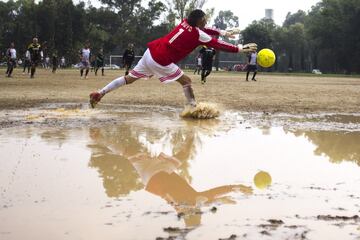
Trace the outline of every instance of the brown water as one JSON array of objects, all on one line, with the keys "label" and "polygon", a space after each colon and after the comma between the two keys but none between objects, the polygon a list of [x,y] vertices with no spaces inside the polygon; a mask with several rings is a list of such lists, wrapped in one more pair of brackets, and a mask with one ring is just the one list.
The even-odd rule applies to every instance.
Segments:
[{"label": "brown water", "polygon": [[[297,117],[242,114],[230,112],[223,113],[219,119],[191,121],[179,118],[176,110],[123,109],[116,111],[53,108],[33,110],[16,114],[7,112],[7,119],[22,124],[0,129],[0,239],[150,239],[175,237],[173,239],[230,239],[231,234],[240,239],[360,239],[360,171],[360,131],[356,117],[347,116],[345,121],[334,121],[345,117],[333,116],[306,118],[299,121]],[[268,172],[273,182],[267,189],[258,189],[253,182],[254,175],[261,170]]]}]

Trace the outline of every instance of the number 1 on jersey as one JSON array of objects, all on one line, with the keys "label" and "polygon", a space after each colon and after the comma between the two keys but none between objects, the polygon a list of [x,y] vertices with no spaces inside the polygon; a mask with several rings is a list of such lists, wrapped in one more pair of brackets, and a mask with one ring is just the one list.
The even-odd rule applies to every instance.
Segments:
[{"label": "number 1 on jersey", "polygon": [[178,36],[184,32],[184,29],[180,28],[178,32],[178,33],[175,34],[169,41],[170,45],[177,37],[180,37]]}]

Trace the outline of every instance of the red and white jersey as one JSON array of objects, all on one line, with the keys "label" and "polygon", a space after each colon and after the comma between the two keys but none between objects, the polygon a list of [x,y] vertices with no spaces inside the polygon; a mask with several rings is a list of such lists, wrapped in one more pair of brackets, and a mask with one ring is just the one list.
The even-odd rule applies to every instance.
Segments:
[{"label": "red and white jersey", "polygon": [[196,48],[200,45],[205,45],[216,49],[221,51],[232,52],[238,52],[239,48],[237,46],[233,45],[212,37],[209,35],[217,36],[220,34],[220,30],[209,28],[199,29],[199,28],[190,26],[185,19],[167,35],[163,37],[148,43],[148,47],[152,56],[155,61],[161,65],[166,66],[172,63],[176,63],[184,58]]}]

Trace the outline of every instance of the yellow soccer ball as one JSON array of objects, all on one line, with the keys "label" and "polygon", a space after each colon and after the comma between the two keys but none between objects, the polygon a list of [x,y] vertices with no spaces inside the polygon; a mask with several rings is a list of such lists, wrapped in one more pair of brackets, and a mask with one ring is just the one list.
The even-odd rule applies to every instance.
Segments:
[{"label": "yellow soccer ball", "polygon": [[260,50],[257,55],[257,61],[260,66],[265,68],[269,68],[270,67],[275,63],[276,59],[275,53],[270,49],[265,48],[265,49]]},{"label": "yellow soccer ball", "polygon": [[259,171],[254,177],[254,182],[255,186],[259,189],[264,189],[268,187],[272,183],[272,179],[269,173],[268,173],[264,171]]}]

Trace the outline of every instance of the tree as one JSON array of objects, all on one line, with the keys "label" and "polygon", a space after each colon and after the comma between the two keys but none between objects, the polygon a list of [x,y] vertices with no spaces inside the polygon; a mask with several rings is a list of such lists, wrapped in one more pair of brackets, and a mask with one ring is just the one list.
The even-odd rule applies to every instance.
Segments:
[{"label": "tree", "polygon": [[218,15],[215,19],[214,22],[216,27],[220,29],[224,30],[228,28],[232,28],[237,27],[239,26],[238,17],[234,15],[234,14],[232,11],[228,10],[226,11],[220,11]]},{"label": "tree", "polygon": [[170,13],[172,16],[176,16],[176,19],[180,20],[180,21],[188,16],[188,15],[191,11],[196,9],[200,9],[203,7],[207,0],[166,0],[168,9]]}]

